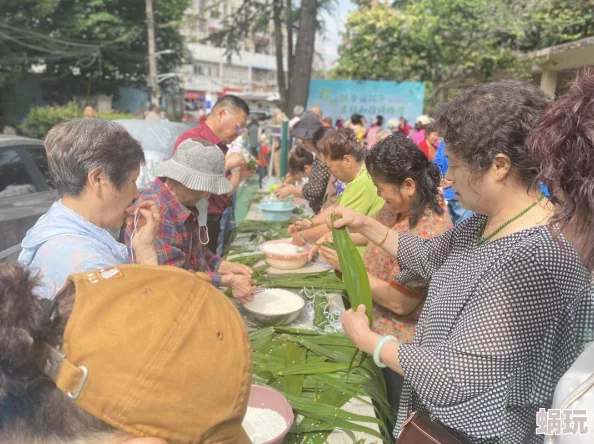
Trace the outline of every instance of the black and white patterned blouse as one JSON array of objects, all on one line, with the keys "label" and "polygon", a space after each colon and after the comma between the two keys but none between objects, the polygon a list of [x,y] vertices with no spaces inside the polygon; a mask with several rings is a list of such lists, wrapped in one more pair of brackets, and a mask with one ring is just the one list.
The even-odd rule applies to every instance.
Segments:
[{"label": "black and white patterned blouse", "polygon": [[460,432],[472,443],[520,444],[530,434],[529,444],[543,442],[543,436],[534,435],[536,411],[550,406],[557,382],[592,338],[594,311],[589,274],[572,246],[563,237],[556,241],[548,227],[536,227],[478,246],[474,243],[486,217],[476,216],[438,238],[424,240],[400,234],[398,257],[400,266],[430,282],[429,291],[413,343],[400,345],[399,360],[406,375],[395,434],[399,433],[399,426],[411,411],[427,411],[435,419]]},{"label": "black and white patterned blouse", "polygon": [[314,213],[317,214],[320,212],[323,205],[327,187],[330,176],[330,172],[326,164],[320,160],[317,155],[313,162],[308,182],[302,187],[302,196],[308,201],[309,205]]}]

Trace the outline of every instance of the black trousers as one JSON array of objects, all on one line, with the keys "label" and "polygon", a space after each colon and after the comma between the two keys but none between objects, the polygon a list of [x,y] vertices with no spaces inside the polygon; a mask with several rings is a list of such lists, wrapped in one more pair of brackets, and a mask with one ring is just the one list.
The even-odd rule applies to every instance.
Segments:
[{"label": "black trousers", "polygon": [[389,422],[387,425],[390,432],[394,427],[396,421],[400,400],[404,377],[399,374],[393,370],[389,368],[385,368],[381,370],[383,370],[384,378],[386,383],[387,391],[387,395],[389,404],[395,412],[393,418],[390,418]]},{"label": "black trousers", "polygon": [[221,230],[220,228],[222,216],[218,215],[214,215],[208,214],[207,225],[209,237],[209,241],[207,245],[208,249],[212,252],[216,254],[218,244],[218,240]]}]

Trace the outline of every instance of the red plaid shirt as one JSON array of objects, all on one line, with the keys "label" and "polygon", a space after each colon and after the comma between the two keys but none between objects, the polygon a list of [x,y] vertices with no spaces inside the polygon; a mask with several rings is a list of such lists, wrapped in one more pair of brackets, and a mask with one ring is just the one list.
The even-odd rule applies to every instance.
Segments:
[{"label": "red plaid shirt", "polygon": [[[209,274],[215,287],[221,287],[221,275],[216,272],[223,259],[215,254],[209,251],[207,247],[200,242],[196,209],[189,210],[174,196],[161,180],[157,178],[151,187],[141,193],[139,201],[153,201],[159,209],[161,219],[156,244],[159,265],[169,265],[196,272],[205,272]],[[130,247],[131,243],[130,239],[133,231],[133,226],[128,226],[125,235],[126,244]]]},{"label": "red plaid shirt", "polygon": [[[226,155],[228,151],[228,147],[219,139],[205,122],[201,122],[197,127],[188,130],[178,137],[174,147],[174,154],[181,142],[187,139],[203,139],[218,145],[222,152]],[[209,200],[208,214],[210,215],[221,216],[229,204],[229,199],[227,195],[212,195]]]}]

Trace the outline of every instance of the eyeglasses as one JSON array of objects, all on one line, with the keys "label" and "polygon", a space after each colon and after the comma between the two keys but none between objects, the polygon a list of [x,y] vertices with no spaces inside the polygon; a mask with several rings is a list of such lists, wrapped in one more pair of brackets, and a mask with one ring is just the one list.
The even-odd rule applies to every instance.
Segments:
[{"label": "eyeglasses", "polygon": [[232,113],[227,110],[224,110],[233,120],[237,127],[237,133],[240,134],[244,132],[245,128],[244,126],[239,125],[239,124],[234,117]]}]

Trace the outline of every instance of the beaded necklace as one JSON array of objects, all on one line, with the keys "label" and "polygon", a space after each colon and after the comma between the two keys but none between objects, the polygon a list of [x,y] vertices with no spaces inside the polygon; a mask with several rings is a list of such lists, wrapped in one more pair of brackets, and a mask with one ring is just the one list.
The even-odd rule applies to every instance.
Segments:
[{"label": "beaded necklace", "polygon": [[494,231],[489,235],[485,237],[484,235],[484,231],[488,222],[488,217],[484,222],[476,241],[476,246],[480,246],[484,244],[491,239],[507,226],[524,215],[537,205],[538,203],[542,201],[545,197],[544,193],[542,193],[538,200],[529,205],[529,206],[513,217],[501,225]]}]

